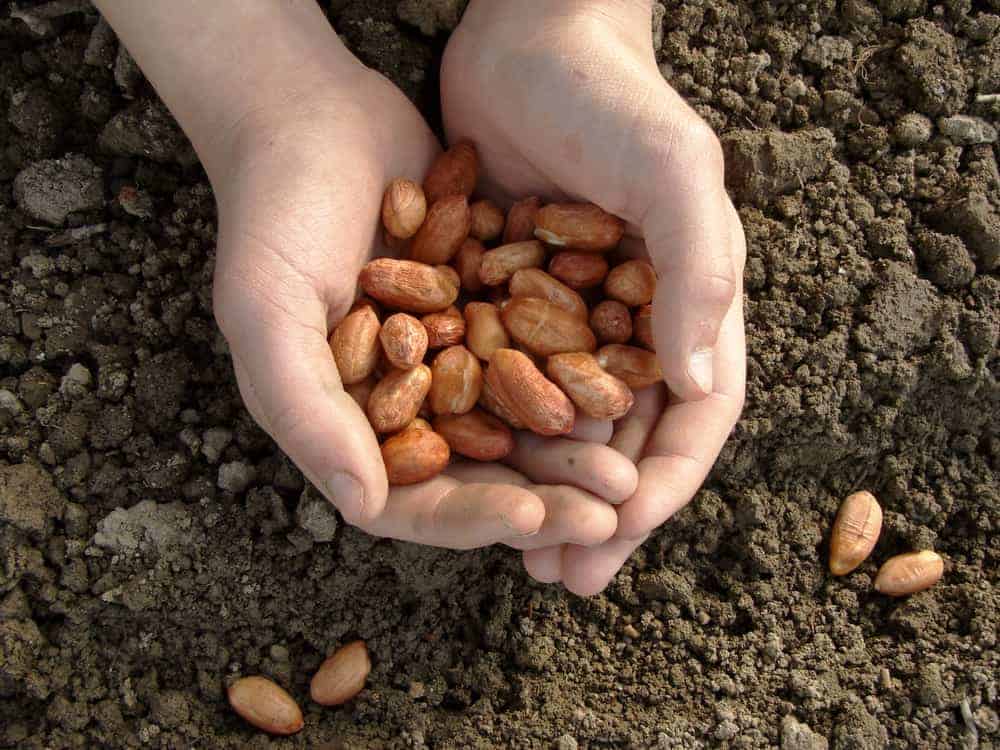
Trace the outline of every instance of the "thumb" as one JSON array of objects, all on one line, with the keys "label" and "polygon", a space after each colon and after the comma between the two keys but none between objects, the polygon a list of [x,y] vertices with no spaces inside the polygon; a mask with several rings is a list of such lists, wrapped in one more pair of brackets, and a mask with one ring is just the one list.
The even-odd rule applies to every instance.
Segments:
[{"label": "thumb", "polygon": [[340,511],[346,522],[361,526],[379,515],[385,506],[388,487],[377,440],[357,402],[345,392],[327,342],[325,305],[310,288],[291,290],[284,284],[280,294],[295,304],[286,307],[253,290],[230,291],[216,279],[216,317],[230,345],[240,390],[251,414],[304,473]]},{"label": "thumb", "polygon": [[653,305],[653,328],[655,342],[667,384],[672,392],[685,401],[701,399],[713,391],[715,362],[713,352],[722,322],[737,290],[737,238],[733,236],[732,208],[724,186],[723,155],[716,136],[703,124],[691,130],[686,141],[675,143],[669,162],[669,172],[655,177],[652,201],[641,222],[648,251],[659,278]]}]

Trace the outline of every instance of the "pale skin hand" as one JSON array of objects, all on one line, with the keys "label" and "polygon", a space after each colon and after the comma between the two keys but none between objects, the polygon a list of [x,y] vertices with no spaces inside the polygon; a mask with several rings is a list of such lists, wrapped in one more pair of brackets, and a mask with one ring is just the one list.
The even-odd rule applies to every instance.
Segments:
[{"label": "pale skin hand", "polygon": [[[219,0],[208,4],[191,0],[99,0],[98,4],[192,140],[211,179],[218,203],[220,222],[214,294],[216,316],[230,346],[241,394],[252,415],[350,522],[373,534],[452,548],[468,548],[503,542],[522,549],[565,542],[600,544],[613,535],[618,518],[606,501],[619,502],[634,492],[638,478],[634,465],[609,447],[564,439],[550,442],[545,449],[560,459],[521,473],[502,466],[454,466],[447,475],[410,487],[388,489],[377,440],[360,408],[343,389],[327,344],[328,334],[353,302],[358,270],[378,247],[376,234],[382,190],[398,174],[420,180],[440,146],[407,99],[385,79],[363,67],[343,46],[313,0]],[[583,472],[590,483],[581,489],[569,486],[569,478]]]},{"label": "pale skin hand", "polygon": [[638,464],[638,491],[618,507],[616,536],[600,545],[556,544],[524,552],[527,572],[542,582],[562,581],[569,590],[586,595],[602,590],[637,546],[656,528],[690,500],[708,473],[741,411],[746,384],[741,282],[746,246],[739,218],[725,192],[722,153],[715,135],[664,81],[656,65],[650,34],[651,3],[647,0],[502,0],[473,0],[447,46],[442,69],[442,103],[449,138],[468,137],[479,143],[485,172],[492,180],[493,196],[505,201],[528,195],[591,201],[630,222],[626,251],[651,258],[660,278],[654,305],[654,337],[671,400],[662,386],[639,392],[633,411],[617,423],[609,445]]}]

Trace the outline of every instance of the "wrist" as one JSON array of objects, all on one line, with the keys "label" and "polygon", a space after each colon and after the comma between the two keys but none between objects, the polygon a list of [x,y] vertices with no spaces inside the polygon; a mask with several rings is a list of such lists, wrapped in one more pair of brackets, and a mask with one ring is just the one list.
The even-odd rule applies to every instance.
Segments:
[{"label": "wrist", "polygon": [[600,46],[623,46],[652,59],[652,0],[550,0],[540,3],[535,0],[471,0],[455,33],[473,40],[487,40],[487,46],[505,45],[519,47],[530,47],[532,43],[543,46],[556,55],[565,48],[577,48],[588,40],[597,42]]},{"label": "wrist", "polygon": [[217,173],[228,158],[235,139],[252,128],[265,127],[269,118],[292,115],[308,106],[309,99],[352,89],[364,67],[341,43],[314,0],[286,0],[278,4],[269,0],[215,0],[207,5],[197,0],[95,0],[97,4],[191,140],[209,174]]},{"label": "wrist", "polygon": [[570,23],[582,18],[597,17],[607,21],[613,21],[626,26],[641,26],[644,30],[650,25],[652,13],[652,0],[546,0],[542,2],[535,0],[471,0],[462,20],[490,22],[502,19],[516,20],[522,25]]}]

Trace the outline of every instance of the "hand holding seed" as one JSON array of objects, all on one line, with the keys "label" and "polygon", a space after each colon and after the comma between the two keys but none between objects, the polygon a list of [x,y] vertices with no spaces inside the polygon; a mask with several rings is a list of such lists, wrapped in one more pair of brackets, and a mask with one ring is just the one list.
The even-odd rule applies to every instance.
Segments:
[{"label": "hand holding seed", "polygon": [[[620,348],[621,310],[608,305],[597,317],[598,364],[635,390],[647,377],[665,381],[670,393],[661,385],[636,391],[631,413],[616,422],[610,445],[638,464],[638,491],[619,507],[616,537],[595,548],[561,545],[525,553],[524,566],[539,581],[559,581],[580,595],[600,592],[644,538],[690,500],[705,478],[739,416],[744,398],[745,364],[741,282],[746,248],[740,221],[725,192],[721,146],[712,131],[662,78],[650,40],[651,2],[550,2],[472,0],[446,50],[442,67],[442,95],[445,126],[451,140],[470,138],[479,145],[484,177],[484,195],[500,205],[512,204],[503,241],[530,240],[518,227],[533,216],[545,229],[537,238],[564,250],[547,261],[551,275],[576,291],[602,287],[605,296],[633,308],[633,339],[654,345],[658,357],[638,357]],[[611,269],[594,257],[592,243],[617,241],[610,223],[601,238],[574,245],[573,227],[594,209],[545,208],[543,205],[588,202],[627,221],[622,250],[652,264]],[[649,300],[654,268],[659,277],[653,299]]]},{"label": "hand holding seed", "polygon": [[[446,422],[477,400],[475,371],[484,348],[503,344],[489,324],[501,324],[498,307],[489,321],[455,307],[462,276],[448,265],[473,230],[467,194],[451,195],[452,188],[472,193],[476,175],[428,174],[441,148],[408,100],[384,79],[358,66],[355,90],[340,93],[360,107],[365,116],[346,117],[340,103],[313,97],[306,111],[285,110],[279,123],[247,120],[228,168],[210,172],[219,201],[220,232],[215,284],[215,312],[230,347],[241,392],[251,413],[349,522],[373,534],[452,548],[469,548],[501,542],[523,547],[532,539],[606,539],[614,533],[616,517],[606,500],[619,501],[634,491],[637,473],[630,461],[608,447],[561,438],[540,450],[523,449],[484,413],[457,423]],[[463,444],[464,453],[487,459],[472,475],[457,465],[440,475],[452,452],[445,437]],[[479,234],[492,245],[497,240],[499,207],[479,206]],[[529,454],[538,464],[530,473],[492,462],[506,455]],[[359,279],[361,288],[377,292],[377,298],[354,302]],[[426,199],[427,176],[441,195],[437,201]],[[409,260],[416,245],[430,264]],[[428,428],[432,420],[441,424],[441,435]],[[577,473],[592,479],[581,489]],[[469,268],[476,254],[464,253]],[[536,491],[534,483],[555,487]]]}]

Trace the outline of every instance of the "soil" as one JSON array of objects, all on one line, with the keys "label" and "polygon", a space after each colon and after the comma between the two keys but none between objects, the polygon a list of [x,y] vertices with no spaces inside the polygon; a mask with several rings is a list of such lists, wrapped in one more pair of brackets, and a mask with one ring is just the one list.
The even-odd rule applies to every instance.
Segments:
[{"label": "soil", "polygon": [[[242,408],[210,303],[215,217],[212,193],[188,145],[113,34],[87,4],[57,0],[65,15],[0,14],[0,676],[0,747],[23,748],[579,748],[999,748],[1000,700],[1000,388],[1000,183],[996,134],[1000,85],[1000,3],[996,0],[826,0],[657,3],[653,32],[663,73],[724,137],[730,180],[747,232],[748,405],[710,480],[691,505],[654,535],[602,595],[587,600],[529,581],[508,549],[453,553],[371,538],[339,523]],[[437,123],[435,67],[462,3],[335,0],[327,9],[340,34],[362,59],[395,80]],[[842,580],[825,572],[828,529],[841,498],[861,487],[878,494],[886,524],[874,557]],[[274,739],[253,731],[227,708],[225,680],[251,672],[269,675],[293,692],[306,712],[306,729],[294,738]],[[345,708],[322,709],[308,701],[308,678],[329,651],[357,637],[367,640],[375,664],[366,690]],[[897,552],[931,546],[947,558],[945,580],[927,592],[896,601],[873,593],[871,582],[880,561]]]}]

